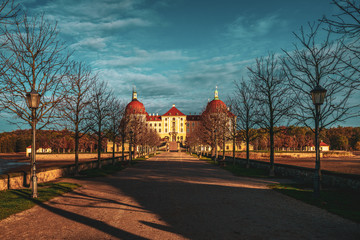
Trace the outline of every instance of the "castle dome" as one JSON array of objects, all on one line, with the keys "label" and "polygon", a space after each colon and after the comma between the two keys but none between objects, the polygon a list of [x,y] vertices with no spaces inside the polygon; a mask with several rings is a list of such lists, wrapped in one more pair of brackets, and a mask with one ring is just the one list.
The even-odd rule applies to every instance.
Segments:
[{"label": "castle dome", "polygon": [[228,112],[227,106],[226,105],[223,101],[219,99],[218,95],[217,86],[216,89],[214,93],[214,99],[210,102],[207,105],[205,111],[207,113],[215,113],[224,112]]},{"label": "castle dome", "polygon": [[213,100],[207,104],[207,106],[205,110],[206,112],[211,113],[227,112],[227,107],[225,103],[221,100],[218,99],[218,100],[215,99]]},{"label": "castle dome", "polygon": [[137,94],[136,89],[134,89],[132,95],[132,101],[127,105],[125,110],[126,114],[146,114],[146,111],[144,106],[137,98]]}]

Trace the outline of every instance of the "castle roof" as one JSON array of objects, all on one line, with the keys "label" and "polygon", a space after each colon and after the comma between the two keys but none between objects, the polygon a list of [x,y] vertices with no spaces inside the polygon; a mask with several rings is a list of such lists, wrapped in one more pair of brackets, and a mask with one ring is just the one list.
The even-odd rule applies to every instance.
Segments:
[{"label": "castle roof", "polygon": [[175,103],[173,106],[169,111],[162,115],[163,116],[187,116],[184,114],[175,107]]},{"label": "castle roof", "polygon": [[126,107],[126,114],[146,114],[145,108],[143,104],[139,101],[137,99],[133,99]]},{"label": "castle roof", "polygon": [[156,115],[158,116],[152,116],[147,114],[146,119],[146,121],[161,121],[161,116]]},{"label": "castle roof", "polygon": [[223,101],[219,99],[217,87],[214,93],[214,99],[208,103],[205,109],[204,113],[211,113],[209,114],[218,113],[227,113],[229,117],[234,117],[235,115],[229,111],[226,105]]},{"label": "castle roof", "polygon": [[126,106],[125,113],[128,114],[147,114],[144,106],[141,102],[137,100],[137,94],[135,86],[132,93],[132,101]]}]

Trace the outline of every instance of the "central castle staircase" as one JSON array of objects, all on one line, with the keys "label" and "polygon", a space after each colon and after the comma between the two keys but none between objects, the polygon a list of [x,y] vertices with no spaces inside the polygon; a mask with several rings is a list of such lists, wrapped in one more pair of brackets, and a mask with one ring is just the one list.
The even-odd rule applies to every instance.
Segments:
[{"label": "central castle staircase", "polygon": [[174,141],[170,141],[172,142],[169,142],[169,151],[178,151],[178,143]]}]

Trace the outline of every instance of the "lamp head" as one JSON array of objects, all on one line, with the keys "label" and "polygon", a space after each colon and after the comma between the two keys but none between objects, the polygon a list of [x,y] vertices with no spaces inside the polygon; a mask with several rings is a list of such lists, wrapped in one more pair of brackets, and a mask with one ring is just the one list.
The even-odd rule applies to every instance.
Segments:
[{"label": "lamp head", "polygon": [[312,91],[311,89],[312,100],[314,105],[322,105],[324,101],[327,91],[327,90],[319,85],[317,85]]},{"label": "lamp head", "polygon": [[33,89],[32,91],[26,94],[26,98],[28,107],[32,109],[37,109],[39,107],[41,95],[38,93]]}]

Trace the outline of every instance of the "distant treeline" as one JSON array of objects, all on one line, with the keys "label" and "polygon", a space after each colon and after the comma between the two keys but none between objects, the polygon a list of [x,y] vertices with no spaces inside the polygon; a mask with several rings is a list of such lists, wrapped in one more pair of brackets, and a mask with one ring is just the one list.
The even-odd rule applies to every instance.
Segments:
[{"label": "distant treeline", "polygon": [[[274,141],[275,149],[279,150],[283,149],[288,150],[303,150],[307,146],[313,145],[314,141],[314,134],[310,128],[304,127],[288,126],[290,127],[275,127],[275,136]],[[331,150],[360,150],[360,127],[343,127],[339,126],[328,129],[325,129],[321,132],[320,139],[327,144],[329,144]],[[269,139],[268,134],[265,130],[261,129],[256,129],[257,135],[256,139],[251,142],[255,150],[269,150]]]},{"label": "distant treeline", "polygon": [[[290,150],[300,150],[307,146],[313,145],[314,138],[314,134],[308,127],[302,127],[291,126],[287,127],[277,127],[275,130],[275,148],[279,150],[283,149]],[[360,127],[339,127],[341,126],[328,129],[324,129],[321,133],[320,139],[324,142],[330,145],[330,150],[360,150]],[[74,149],[74,144],[73,133],[68,130],[57,131],[51,130],[37,130],[37,148],[51,148],[53,152],[63,153],[64,152],[72,152]],[[19,152],[25,152],[26,147],[31,145],[31,130],[16,130],[16,131],[0,133],[0,153]],[[269,146],[268,137],[268,133],[262,129],[254,129],[257,133],[257,138],[251,142],[255,150],[267,150]],[[96,142],[90,135],[86,135],[80,139],[80,152],[94,152],[97,148]],[[107,139],[104,139],[103,147],[105,147]]]},{"label": "distant treeline", "polygon": [[[66,130],[59,131],[51,130],[37,130],[36,143],[36,148],[51,148],[53,152],[61,153],[74,151],[75,145],[74,143],[73,132]],[[0,133],[0,153],[19,152],[25,152],[27,147],[31,145],[31,130],[16,130],[16,131]],[[80,140],[80,147],[79,145],[80,152],[94,152],[97,146],[94,139],[89,135],[84,135]],[[102,145],[106,148],[106,143]],[[106,142],[106,139],[103,140]]]}]

